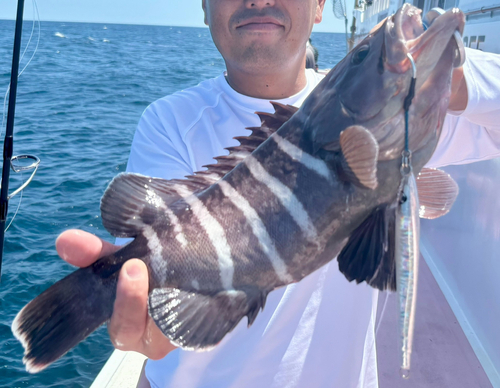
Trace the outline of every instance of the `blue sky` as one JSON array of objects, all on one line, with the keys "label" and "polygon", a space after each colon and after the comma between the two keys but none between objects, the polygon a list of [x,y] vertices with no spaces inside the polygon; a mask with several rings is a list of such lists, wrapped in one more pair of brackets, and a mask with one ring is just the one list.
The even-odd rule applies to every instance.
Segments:
[{"label": "blue sky", "polygon": [[[167,25],[203,27],[203,13],[201,7],[201,0],[36,0],[41,20],[52,21],[64,21],[110,23]],[[314,31],[319,32],[345,32],[344,21],[335,18],[332,11],[332,0],[327,0],[323,22],[315,26]],[[17,4],[17,0],[0,0],[0,19],[15,19]],[[25,0],[25,19],[32,20],[33,10],[32,0]],[[348,14],[350,24],[352,16],[352,1],[348,1]]]}]

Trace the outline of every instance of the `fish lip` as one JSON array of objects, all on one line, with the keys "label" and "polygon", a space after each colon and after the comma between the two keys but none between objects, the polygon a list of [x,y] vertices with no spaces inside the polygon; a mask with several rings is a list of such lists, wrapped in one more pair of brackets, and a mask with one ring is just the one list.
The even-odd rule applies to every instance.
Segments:
[{"label": "fish lip", "polygon": [[[406,41],[405,44],[409,52],[418,65],[418,59],[425,50],[429,43],[442,34],[450,35],[450,39],[446,43],[448,43],[451,39],[455,39],[455,31],[459,31],[460,36],[463,32],[465,21],[465,14],[457,8],[453,8],[448,11],[436,19],[427,30],[415,38]],[[450,26],[454,27],[453,30]]]},{"label": "fish lip", "polygon": [[246,26],[250,24],[274,24],[279,26],[282,27],[284,26],[279,20],[273,17],[265,16],[260,17],[256,16],[258,17],[253,17],[246,19],[242,21],[236,25],[236,29]]},{"label": "fish lip", "polygon": [[[401,61],[388,61],[385,65],[389,71],[399,73],[404,73],[411,69],[411,63],[407,58],[406,54],[411,54],[418,68],[419,62],[419,57],[426,52],[428,47],[433,45],[429,43],[439,39],[443,43],[442,47],[445,47],[451,39],[457,39],[454,35],[462,34],[465,23],[465,15],[457,8],[451,9],[435,19],[428,29],[424,31],[420,10],[409,4],[403,7],[392,17],[388,19],[388,23],[393,23],[388,28],[388,33],[392,41],[397,43],[400,53],[398,57]],[[449,39],[445,41],[441,36],[449,36]],[[435,57],[437,63],[441,54]]]}]

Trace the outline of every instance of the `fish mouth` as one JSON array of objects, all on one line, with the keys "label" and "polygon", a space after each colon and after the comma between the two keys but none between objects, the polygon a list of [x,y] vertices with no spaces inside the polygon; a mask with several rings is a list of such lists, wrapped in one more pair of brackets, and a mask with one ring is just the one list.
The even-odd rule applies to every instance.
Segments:
[{"label": "fish mouth", "polygon": [[456,47],[454,51],[454,66],[463,64],[463,49],[458,45],[462,45],[461,37],[465,23],[465,15],[457,8],[451,9],[435,18],[429,28],[425,30],[422,20],[421,10],[409,4],[405,4],[398,12],[387,20],[386,27],[386,54],[387,60],[386,67],[391,71],[397,73],[407,72],[411,67],[411,63],[406,54],[411,54],[414,60],[420,75],[424,74],[433,69],[440,59],[445,49],[452,40]]}]

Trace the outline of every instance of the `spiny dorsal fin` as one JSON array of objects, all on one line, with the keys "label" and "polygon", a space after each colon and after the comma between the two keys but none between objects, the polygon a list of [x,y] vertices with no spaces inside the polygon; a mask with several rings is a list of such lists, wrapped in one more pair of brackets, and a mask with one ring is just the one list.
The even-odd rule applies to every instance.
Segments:
[{"label": "spiny dorsal fin", "polygon": [[268,129],[272,133],[276,132],[283,124],[289,120],[298,109],[296,107],[275,102],[271,102],[271,103],[275,109],[275,113],[257,112],[256,113],[261,120],[261,127]]},{"label": "spiny dorsal fin", "polygon": [[420,206],[419,215],[421,218],[432,219],[445,215],[449,212],[458,195],[459,189],[457,184],[449,174],[439,169],[423,168],[420,172],[416,180]]},{"label": "spiny dorsal fin", "polygon": [[379,150],[378,143],[371,133],[364,127],[355,125],[349,127],[340,133],[340,145],[342,153],[349,168],[345,171],[347,175],[352,172],[362,185],[373,190],[377,188],[378,184],[377,177],[377,165]]},{"label": "spiny dorsal fin", "polygon": [[[204,166],[208,169],[207,171],[197,172],[195,176],[200,174],[209,175],[213,175],[212,173],[222,174],[221,177],[228,173],[256,149],[286,122],[287,122],[299,108],[289,105],[285,105],[275,102],[271,102],[275,110],[275,113],[255,112],[261,118],[261,127],[248,127],[253,132],[248,136],[239,136],[234,138],[240,142],[240,145],[227,148],[229,155],[219,156],[215,158],[218,163]],[[215,180],[212,184],[216,182]]]},{"label": "spiny dorsal fin", "polygon": [[215,183],[232,170],[266,140],[299,109],[271,101],[276,113],[256,113],[261,117],[262,123],[261,127],[247,128],[253,132],[248,136],[235,137],[241,145],[227,148],[229,155],[215,157],[217,163],[205,166],[207,170],[197,172],[183,179],[166,180],[158,178],[153,178],[137,174],[124,173],[117,176],[109,185],[101,201],[101,212],[104,227],[115,237],[135,237],[154,214],[158,209],[159,205],[166,207],[183,197],[201,192]]}]

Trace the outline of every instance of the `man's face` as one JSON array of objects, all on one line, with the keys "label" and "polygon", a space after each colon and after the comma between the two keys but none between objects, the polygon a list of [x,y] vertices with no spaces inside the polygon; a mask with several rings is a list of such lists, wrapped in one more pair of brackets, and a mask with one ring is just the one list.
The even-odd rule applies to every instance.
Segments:
[{"label": "man's face", "polygon": [[202,0],[203,8],[205,12],[205,23],[209,25],[214,42],[225,60],[228,70],[235,68],[247,72],[259,72],[283,69],[292,61],[304,61],[306,43],[310,35],[313,25],[321,21],[325,0]]}]

